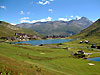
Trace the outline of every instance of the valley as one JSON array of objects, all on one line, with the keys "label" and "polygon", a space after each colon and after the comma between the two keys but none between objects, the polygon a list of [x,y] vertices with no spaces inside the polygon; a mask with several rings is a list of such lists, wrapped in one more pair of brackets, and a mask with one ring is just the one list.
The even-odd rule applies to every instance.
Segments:
[{"label": "valley", "polygon": [[[14,75],[93,75],[91,74],[99,75],[100,73],[99,71],[100,67],[100,62],[92,61],[86,59],[86,58],[99,57],[100,57],[100,49],[95,48],[91,48],[92,44],[97,44],[99,47],[100,43],[100,36],[96,34],[98,34],[98,27],[100,23],[99,24],[99,20],[97,20],[97,21],[93,23],[93,25],[92,25],[81,32],[78,34],[74,35],[70,37],[65,38],[68,39],[76,39],[76,40],[68,42],[57,44],[52,44],[36,45],[34,46],[30,44],[16,44],[0,43],[0,71],[1,75],[7,75],[5,74]],[[82,58],[74,56],[73,54],[78,52],[78,51],[82,50],[86,53],[85,58]],[[93,33],[95,32],[95,35],[91,35],[85,36],[91,32]],[[94,25],[96,25],[98,26],[92,30],[91,29],[92,26],[94,27]],[[87,40],[89,41],[89,43],[85,43],[84,41]],[[80,38],[80,33],[83,36],[81,37]],[[80,43],[80,41],[83,41],[83,42],[84,43]],[[90,28],[90,31],[86,30]],[[90,53],[89,54],[89,55],[86,54]],[[95,29],[96,31],[94,31]]]}]

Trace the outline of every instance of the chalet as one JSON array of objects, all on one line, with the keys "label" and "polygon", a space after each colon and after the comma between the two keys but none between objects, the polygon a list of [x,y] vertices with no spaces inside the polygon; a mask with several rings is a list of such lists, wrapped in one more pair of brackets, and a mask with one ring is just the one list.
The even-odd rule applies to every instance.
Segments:
[{"label": "chalet", "polygon": [[84,41],[80,41],[80,44],[84,43],[82,42]]},{"label": "chalet", "polygon": [[82,50],[78,51],[76,51],[78,52],[74,54],[75,57],[80,58],[84,58],[86,56],[84,54],[86,53]]},{"label": "chalet", "polygon": [[65,38],[65,36],[59,35],[49,35],[44,37],[42,38]]},{"label": "chalet", "polygon": [[98,46],[96,44],[92,44],[91,48],[96,48]]},{"label": "chalet", "polygon": [[37,36],[33,35],[27,35],[29,39],[37,39]]},{"label": "chalet", "polygon": [[85,43],[88,44],[90,42],[86,40],[85,39]]},{"label": "chalet", "polygon": [[27,37],[27,34],[21,33],[15,33],[15,36],[23,37]]},{"label": "chalet", "polygon": [[84,51],[82,50],[78,51],[77,50],[77,54],[84,54]]},{"label": "chalet", "polygon": [[27,35],[29,39],[31,39],[35,37],[32,35]]},{"label": "chalet", "polygon": [[43,44],[38,45],[41,46],[43,46]]},{"label": "chalet", "polygon": [[100,49],[100,46],[97,46],[97,49]]},{"label": "chalet", "polygon": [[0,39],[7,40],[12,40],[12,41],[16,40],[16,37],[1,37]]},{"label": "chalet", "polygon": [[62,43],[58,43],[58,45],[62,45]]},{"label": "chalet", "polygon": [[10,37],[11,40],[14,41],[16,40],[16,37]]}]

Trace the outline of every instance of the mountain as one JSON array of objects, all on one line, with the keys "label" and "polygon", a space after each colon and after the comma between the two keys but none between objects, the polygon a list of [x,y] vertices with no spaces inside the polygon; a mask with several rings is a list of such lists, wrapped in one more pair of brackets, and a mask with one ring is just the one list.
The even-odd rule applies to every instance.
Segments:
[{"label": "mountain", "polygon": [[85,17],[82,17],[82,18],[78,20],[76,19],[77,20],[65,21],[55,21],[41,22],[37,22],[32,24],[28,23],[23,23],[15,25],[18,27],[31,29],[36,31],[37,32],[41,33],[39,34],[48,35],[62,35],[66,36],[73,35],[77,33],[78,33],[85,28],[86,28],[93,23],[93,22],[89,20]]},{"label": "mountain", "polygon": [[99,19],[87,28],[83,30],[78,34],[74,36],[71,37],[77,38],[81,38],[88,37],[93,36],[91,37],[95,36],[96,38],[96,36],[100,37],[100,19]]},{"label": "mountain", "polygon": [[28,34],[39,35],[37,32],[35,32],[32,30],[25,29],[14,26],[6,22],[2,21],[0,21],[0,37],[9,37],[7,36],[11,37],[9,36],[14,36],[15,33],[24,33]]}]

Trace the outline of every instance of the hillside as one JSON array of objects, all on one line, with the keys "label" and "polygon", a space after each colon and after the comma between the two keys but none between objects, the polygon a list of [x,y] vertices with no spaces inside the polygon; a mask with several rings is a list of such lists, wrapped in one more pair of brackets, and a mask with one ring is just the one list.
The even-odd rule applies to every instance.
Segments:
[{"label": "hillside", "polygon": [[86,28],[93,23],[93,22],[86,18],[87,17],[82,17],[81,19],[77,20],[77,19],[69,21],[54,21],[42,22],[38,22],[31,24],[27,23],[17,24],[16,26],[23,28],[26,28],[34,30],[37,32],[41,33],[39,34],[48,35],[62,35],[66,36],[73,35],[78,33],[85,28]]},{"label": "hillside", "polygon": [[92,36],[93,38],[93,36],[97,37],[95,36],[100,37],[100,19],[97,20],[97,21],[92,24],[92,25],[87,28],[83,30],[78,34],[74,36],[71,37],[78,38],[88,37]]},{"label": "hillside", "polygon": [[10,24],[6,22],[0,21],[0,37],[9,37],[7,36],[11,37],[9,36],[14,36],[15,33],[23,33],[35,35],[40,35],[38,33],[33,31],[34,30],[29,30],[17,27]]}]

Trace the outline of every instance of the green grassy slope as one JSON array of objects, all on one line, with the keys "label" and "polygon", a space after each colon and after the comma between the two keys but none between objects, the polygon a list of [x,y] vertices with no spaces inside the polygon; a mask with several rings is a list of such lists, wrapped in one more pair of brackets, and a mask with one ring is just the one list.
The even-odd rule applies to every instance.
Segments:
[{"label": "green grassy slope", "polygon": [[83,30],[78,34],[74,36],[71,37],[77,38],[90,37],[91,36],[100,37],[100,19],[97,20],[97,21],[92,24],[92,25],[87,28]]},{"label": "green grassy slope", "polygon": [[[41,47],[42,46],[35,46],[27,45],[29,46],[17,45],[12,45],[4,43],[0,43],[0,65],[4,65],[11,69],[12,71],[12,68],[14,72],[17,72],[21,74],[22,75],[100,75],[100,62],[88,61],[89,60],[78,59],[70,57],[70,55],[72,51],[76,52],[76,51],[81,49],[83,50],[84,48],[85,52],[98,52],[100,51],[96,50],[91,51],[91,49],[88,49],[85,47],[90,45],[86,44],[79,44],[79,41],[74,41],[72,42],[62,44],[64,45],[58,46],[61,48],[55,48],[53,47],[57,45],[56,44],[52,45],[45,45]],[[88,63],[92,63],[96,65],[93,66],[89,66]],[[41,72],[39,72],[37,71],[37,67],[41,68]],[[68,52],[67,50],[63,49],[65,47],[69,47],[69,48]],[[98,55],[95,53],[96,54],[91,55],[91,57],[94,56]],[[100,54],[100,53],[98,53],[99,56]]]},{"label": "green grassy slope", "polygon": [[40,35],[32,30],[23,29],[18,27],[16,27],[8,23],[1,21],[0,22],[0,37],[3,37],[14,36],[15,33],[24,33],[29,34],[38,35]]}]

